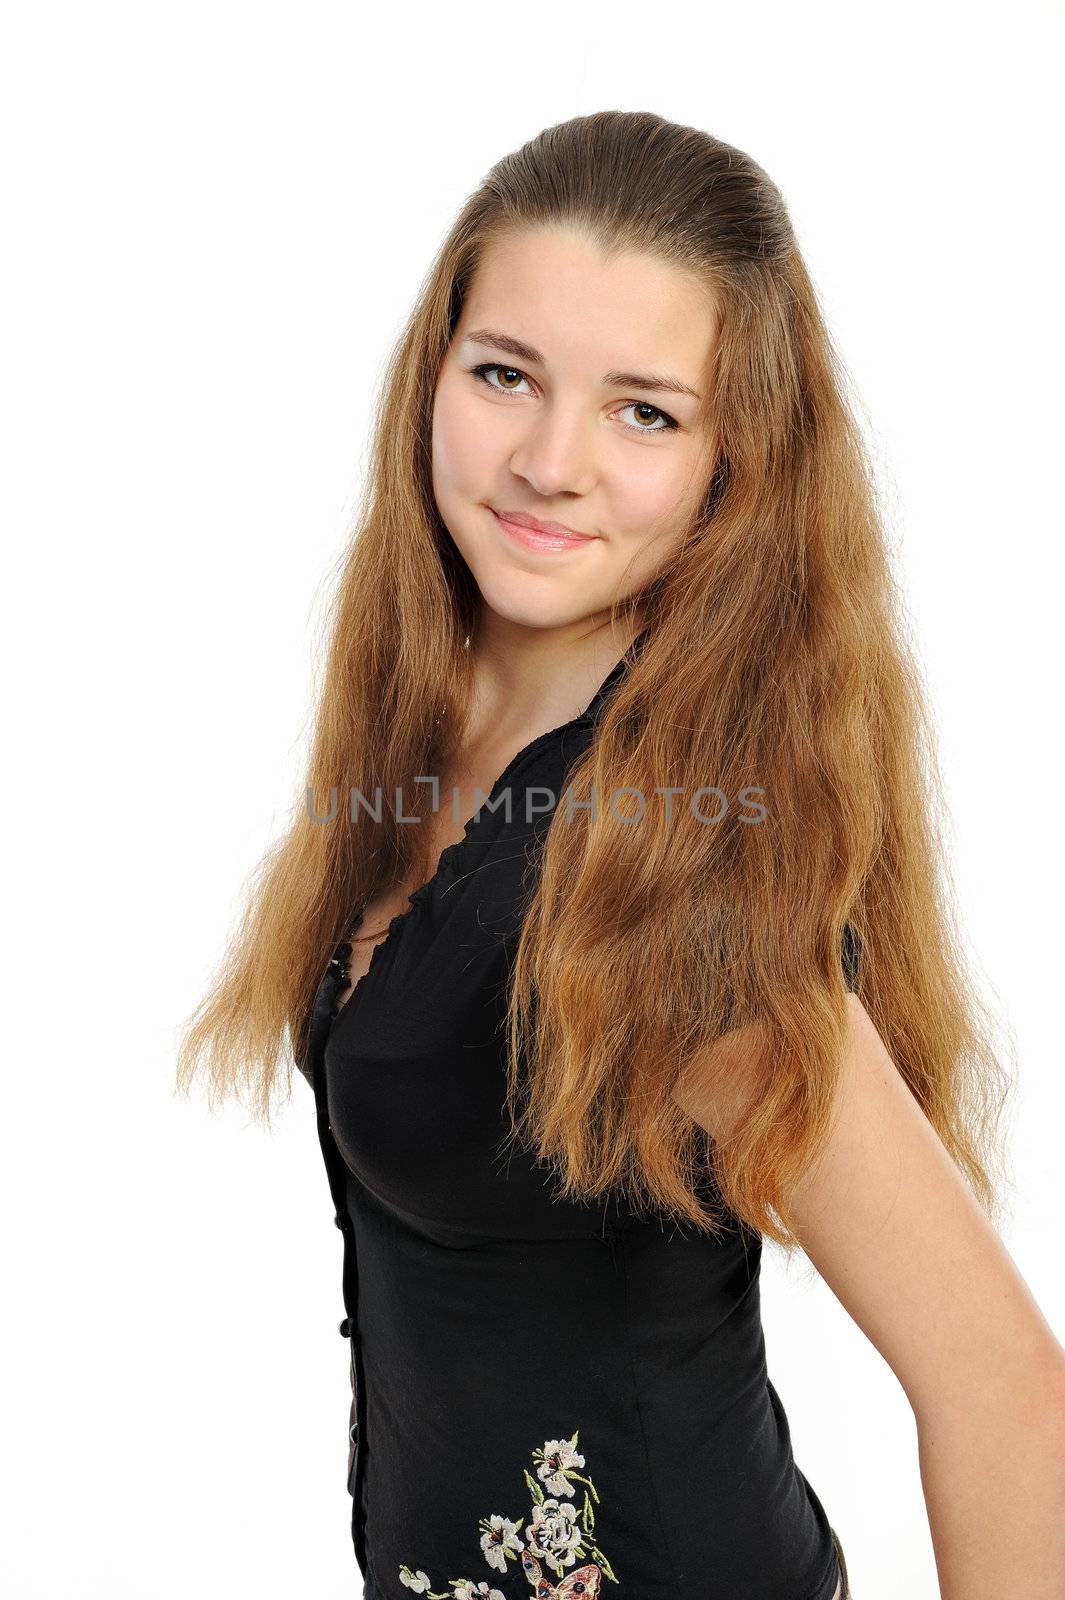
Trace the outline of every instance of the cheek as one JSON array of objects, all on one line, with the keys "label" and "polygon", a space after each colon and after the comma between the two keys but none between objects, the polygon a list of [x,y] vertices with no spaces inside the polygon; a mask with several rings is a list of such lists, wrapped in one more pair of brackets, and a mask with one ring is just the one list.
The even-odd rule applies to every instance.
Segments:
[{"label": "cheek", "polygon": [[645,459],[617,487],[613,522],[618,538],[624,542],[628,556],[641,551],[641,559],[660,559],[686,527],[698,496],[693,476],[693,457],[663,448],[659,459],[647,461],[652,452],[648,449],[639,452]]},{"label": "cheek", "polygon": [[490,419],[485,416],[486,407],[477,405],[477,397],[455,385],[445,382],[438,392],[433,415],[432,444],[434,479],[441,490],[477,496],[487,492],[488,482],[487,472],[498,456],[498,445],[494,438]]}]

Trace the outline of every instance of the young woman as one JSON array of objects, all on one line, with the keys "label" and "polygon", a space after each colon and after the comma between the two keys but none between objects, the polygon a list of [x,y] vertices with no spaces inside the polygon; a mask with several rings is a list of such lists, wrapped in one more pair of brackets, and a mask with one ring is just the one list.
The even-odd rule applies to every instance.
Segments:
[{"label": "young woman", "polygon": [[606,112],[554,126],[497,164],[462,209],[429,274],[386,376],[365,507],[340,578],[306,784],[288,834],[266,860],[224,968],[184,1038],[178,1080],[187,1089],[203,1057],[213,1098],[251,1081],[264,1119],[291,1052],[316,1093],[319,1135],[344,1250],[343,1289],[352,1381],[349,1469],[354,1550],[370,1598],[630,1595],[639,1599],[841,1600],[850,1593],[840,1539],[792,1452],[787,1418],[766,1369],[757,1288],[762,1239],[805,1252],[898,1376],[912,1405],[942,1594],[952,1600],[1062,1592],[1065,1356],[996,1233],[996,1129],[1008,1082],[948,915],[946,866],[937,851],[930,719],[904,633],[862,439],[778,188],[743,151],[650,114]]}]

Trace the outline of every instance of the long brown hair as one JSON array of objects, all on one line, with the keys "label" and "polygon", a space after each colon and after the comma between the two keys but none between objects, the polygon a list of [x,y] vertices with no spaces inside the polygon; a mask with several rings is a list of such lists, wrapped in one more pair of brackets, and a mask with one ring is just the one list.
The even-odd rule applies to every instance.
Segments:
[{"label": "long brown hair", "polygon": [[[441,519],[431,490],[430,427],[436,381],[469,284],[486,246],[512,228],[575,228],[605,249],[637,249],[703,277],[721,318],[712,382],[717,458],[703,501],[676,552],[639,598],[650,626],[570,778],[576,799],[679,785],[685,796],[671,811],[648,802],[638,825],[620,826],[607,805],[550,831],[512,974],[507,1068],[510,1127],[555,1173],[561,1194],[589,1200],[613,1188],[712,1232],[720,1225],[703,1183],[709,1171],[730,1210],[790,1253],[796,1243],[787,1195],[817,1153],[830,1123],[847,1022],[840,949],[848,925],[861,939],[860,996],[904,1079],[986,1211],[996,1214],[996,1128],[1008,1087],[991,1016],[965,963],[950,892],[934,731],[892,574],[872,470],[833,346],[779,189],[749,155],[707,134],[646,113],[606,111],[550,127],[495,165],[462,208],[426,278],[384,377],[362,511],[337,576],[307,772],[285,834],[260,862],[219,975],[187,1025],[178,1060],[178,1086],[187,1091],[203,1058],[211,1101],[248,1090],[267,1124],[326,962],[361,903],[387,884],[430,876],[426,830],[359,814],[346,826],[322,826],[309,812],[335,793],[401,795],[407,816],[427,811],[422,775],[455,744],[471,700],[479,594]],[[708,1142],[673,1093],[683,1067],[710,1055],[723,1030],[756,1022],[768,1046],[759,1096],[727,1140]],[[693,816],[688,797],[711,784],[732,802],[749,785],[761,790],[762,823],[733,803],[714,827]]]}]

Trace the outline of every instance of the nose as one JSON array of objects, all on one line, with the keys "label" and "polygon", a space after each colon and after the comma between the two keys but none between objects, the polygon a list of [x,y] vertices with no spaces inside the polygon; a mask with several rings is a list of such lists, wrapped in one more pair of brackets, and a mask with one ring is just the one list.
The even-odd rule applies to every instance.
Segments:
[{"label": "nose", "polygon": [[510,467],[544,498],[568,494],[588,494],[594,485],[598,474],[597,453],[597,435],[586,419],[571,412],[546,408],[529,427],[511,454]]}]

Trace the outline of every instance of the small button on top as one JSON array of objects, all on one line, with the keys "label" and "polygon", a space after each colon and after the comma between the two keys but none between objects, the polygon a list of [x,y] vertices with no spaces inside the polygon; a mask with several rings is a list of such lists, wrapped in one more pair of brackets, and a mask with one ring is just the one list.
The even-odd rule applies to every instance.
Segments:
[{"label": "small button on top", "polygon": [[351,1318],[345,1317],[339,1325],[339,1331],[342,1338],[349,1338],[351,1333]]}]

